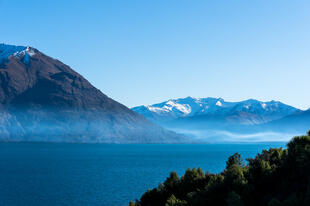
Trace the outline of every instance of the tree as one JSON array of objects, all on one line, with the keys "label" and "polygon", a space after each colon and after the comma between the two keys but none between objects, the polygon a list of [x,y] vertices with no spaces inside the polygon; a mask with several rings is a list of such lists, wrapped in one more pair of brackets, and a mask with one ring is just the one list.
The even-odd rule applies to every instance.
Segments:
[{"label": "tree", "polygon": [[179,181],[179,177],[177,173],[175,172],[171,172],[169,177],[168,177],[164,183],[164,186],[169,189],[173,189],[178,183]]},{"label": "tree", "polygon": [[234,191],[233,191],[229,193],[227,199],[227,205],[230,206],[241,206],[243,205],[240,195],[238,194]]},{"label": "tree", "polygon": [[242,205],[247,206],[258,206],[265,205],[270,206],[289,205],[299,205],[303,206],[310,205],[310,136],[299,136],[293,138],[287,145],[287,149],[277,148],[264,150],[254,158],[247,159],[248,165],[244,164],[240,154],[236,153],[228,158],[225,170],[218,174],[204,173],[201,168],[187,169],[184,175],[180,179],[176,173],[172,172],[165,182],[152,190],[148,190],[136,203],[131,202],[129,206],[183,206],[187,205],[196,206],[214,205],[219,206],[238,206]]},{"label": "tree", "polygon": [[309,166],[310,162],[310,136],[296,136],[298,137],[294,137],[287,145],[288,149],[288,157],[291,165],[296,164],[295,166],[302,168],[306,166],[310,167]]},{"label": "tree", "polygon": [[238,153],[236,153],[234,154],[228,158],[228,160],[226,162],[226,169],[235,164],[236,165],[240,166],[241,168],[244,164],[243,165],[243,161],[240,154]]},{"label": "tree", "polygon": [[273,199],[272,198],[270,202],[269,200],[268,206],[281,206],[282,204],[278,199],[274,198]]},{"label": "tree", "polygon": [[243,186],[246,182],[246,179],[244,178],[243,169],[239,166],[235,164],[232,164],[226,171],[225,169],[224,175],[225,179],[224,177],[225,185],[227,186],[231,189],[239,191],[241,191]]},{"label": "tree", "polygon": [[178,199],[172,194],[167,201],[165,205],[166,206],[185,206],[187,205],[186,201],[182,200],[184,201]]},{"label": "tree", "polygon": [[136,204],[134,202],[130,201],[129,206],[136,206]]}]

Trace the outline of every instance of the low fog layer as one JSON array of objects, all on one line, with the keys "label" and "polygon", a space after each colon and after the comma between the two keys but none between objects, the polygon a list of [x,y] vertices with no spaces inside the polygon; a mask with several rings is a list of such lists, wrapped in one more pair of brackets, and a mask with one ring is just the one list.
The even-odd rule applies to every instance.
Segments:
[{"label": "low fog layer", "polygon": [[222,130],[211,130],[213,129],[203,130],[182,129],[174,128],[168,128],[171,130],[175,131],[175,132],[184,134],[192,138],[197,141],[205,143],[209,143],[232,142],[242,142],[246,143],[249,142],[285,142],[290,140],[292,136],[296,136],[301,134],[299,133],[291,133],[269,132],[264,132],[264,131],[253,133],[241,133]]}]

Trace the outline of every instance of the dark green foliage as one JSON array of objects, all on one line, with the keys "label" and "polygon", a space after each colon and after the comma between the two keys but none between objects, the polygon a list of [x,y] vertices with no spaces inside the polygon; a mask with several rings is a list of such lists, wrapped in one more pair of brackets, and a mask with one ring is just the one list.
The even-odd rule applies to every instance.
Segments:
[{"label": "dark green foliage", "polygon": [[131,201],[130,200],[129,206],[135,206],[135,203]]},{"label": "dark green foliage", "polygon": [[169,177],[168,177],[164,183],[165,188],[168,190],[170,190],[171,188],[171,190],[176,187],[178,186],[176,185],[178,185],[180,181],[177,173],[175,172],[171,172]]},{"label": "dark green foliage", "polygon": [[268,206],[281,206],[282,204],[280,201],[275,198],[273,198],[273,200],[272,198],[270,202],[269,200]]},{"label": "dark green foliage", "polygon": [[177,199],[173,194],[172,194],[167,201],[165,205],[166,206],[185,206],[187,205],[186,201]]},{"label": "dark green foliage", "polygon": [[230,206],[242,206],[243,204],[241,198],[241,196],[235,192],[233,191],[229,193],[227,197],[227,205]]},{"label": "dark green foliage", "polygon": [[226,169],[233,165],[235,165],[240,166],[240,167],[244,165],[243,162],[243,161],[240,154],[238,153],[233,154],[235,155],[230,156],[226,162]]},{"label": "dark green foliage", "polygon": [[244,164],[240,154],[236,153],[227,159],[225,170],[219,174],[204,173],[200,168],[187,169],[184,175],[180,179],[176,173],[172,172],[165,182],[154,189],[148,191],[135,203],[131,202],[129,206],[223,206],[281,206],[279,205],[288,206],[294,205],[306,206],[310,205],[310,130],[307,136],[299,136],[292,139],[287,145],[287,149],[277,148],[264,150],[254,158],[247,159],[248,165]]}]

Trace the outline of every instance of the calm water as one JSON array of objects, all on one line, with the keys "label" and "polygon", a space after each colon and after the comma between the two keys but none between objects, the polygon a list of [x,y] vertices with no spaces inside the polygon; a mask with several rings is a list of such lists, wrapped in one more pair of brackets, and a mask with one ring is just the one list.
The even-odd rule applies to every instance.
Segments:
[{"label": "calm water", "polygon": [[21,143],[0,143],[0,205],[29,205],[33,206],[40,205],[78,205],[86,205],[121,206],[126,205],[129,201],[140,197],[147,189],[157,186],[159,182],[163,182],[172,170],[182,175],[186,169],[199,166],[211,172],[219,172],[224,168],[227,157],[236,152],[241,153],[244,158],[253,157],[263,149],[271,147],[284,147],[285,143],[236,144],[185,145],[111,145],[103,144],[99,145],[85,144]]}]

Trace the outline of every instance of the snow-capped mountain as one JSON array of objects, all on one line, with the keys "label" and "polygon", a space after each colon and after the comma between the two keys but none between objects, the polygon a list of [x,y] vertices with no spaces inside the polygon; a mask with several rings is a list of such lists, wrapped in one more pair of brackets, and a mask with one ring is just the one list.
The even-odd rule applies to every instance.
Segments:
[{"label": "snow-capped mountain", "polygon": [[137,143],[177,143],[187,141],[184,136],[176,134],[150,122],[140,115],[134,112],[125,106],[115,101],[104,94],[96,88],[82,76],[68,66],[61,62],[44,54],[35,48],[29,47],[0,44],[0,141],[41,141],[64,142]]},{"label": "snow-capped mountain", "polygon": [[34,54],[35,56],[35,49],[31,48],[32,47],[18,46],[12,45],[0,44],[0,65],[2,65],[9,61],[9,58],[18,58],[22,59],[23,63],[28,64],[30,60],[30,56],[31,58]]},{"label": "snow-capped mountain", "polygon": [[196,119],[204,120],[209,119],[224,119],[229,122],[233,123],[250,124],[259,124],[282,118],[300,111],[300,110],[293,107],[277,101],[264,102],[253,99],[237,102],[227,102],[221,98],[198,98],[186,97],[188,98],[172,99],[161,103],[145,106],[140,106],[132,108],[132,110],[137,112],[149,119],[160,124],[166,122],[183,119],[191,120]]}]

